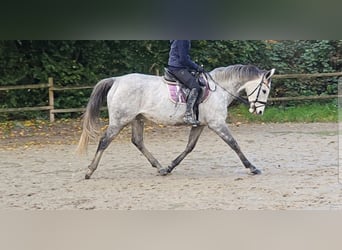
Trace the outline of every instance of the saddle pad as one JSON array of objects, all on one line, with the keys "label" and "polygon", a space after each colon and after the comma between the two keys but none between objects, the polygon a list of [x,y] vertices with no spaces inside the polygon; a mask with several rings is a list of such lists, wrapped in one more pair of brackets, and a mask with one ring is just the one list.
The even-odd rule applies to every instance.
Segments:
[{"label": "saddle pad", "polygon": [[180,86],[178,85],[171,84],[167,84],[169,92],[169,97],[172,102],[177,103],[186,103],[186,96],[184,92],[182,91]]},{"label": "saddle pad", "polygon": [[[169,84],[167,84],[169,92],[169,97],[172,102],[177,103],[186,103],[187,95],[184,93],[179,85]],[[210,92],[208,86],[206,86],[202,88],[202,91],[204,91],[204,94],[199,97],[201,98],[199,103],[206,101],[209,96]]]}]

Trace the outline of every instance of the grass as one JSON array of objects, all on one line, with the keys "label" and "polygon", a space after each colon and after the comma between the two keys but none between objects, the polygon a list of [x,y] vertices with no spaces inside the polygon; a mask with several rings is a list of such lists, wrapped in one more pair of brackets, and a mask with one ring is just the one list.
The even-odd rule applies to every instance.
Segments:
[{"label": "grass", "polygon": [[237,122],[264,122],[262,123],[273,122],[277,123],[286,122],[337,122],[342,120],[342,112],[338,112],[338,110],[336,101],[326,103],[320,103],[302,104],[294,106],[290,106],[286,107],[282,106],[270,106],[265,109],[264,115],[260,116],[250,114],[248,111],[248,107],[241,105],[234,106],[229,108],[228,113],[228,122],[236,123]]},{"label": "grass", "polygon": [[[342,105],[338,108],[337,100],[336,100],[325,103],[319,103],[315,102],[311,103],[285,106],[267,106],[263,115],[261,116],[250,114],[247,106],[242,105],[242,104],[229,107],[228,112],[228,117],[227,122],[232,123],[236,123],[240,122],[245,123],[265,123],[299,122],[303,122],[307,123],[312,122],[342,122]],[[23,120],[0,120],[0,140],[2,135],[8,133],[14,129],[36,127],[40,128],[52,125],[44,119],[32,119],[27,121]],[[78,120],[76,119],[62,119],[57,119],[57,124],[69,121]],[[103,113],[102,117],[107,115]]]}]

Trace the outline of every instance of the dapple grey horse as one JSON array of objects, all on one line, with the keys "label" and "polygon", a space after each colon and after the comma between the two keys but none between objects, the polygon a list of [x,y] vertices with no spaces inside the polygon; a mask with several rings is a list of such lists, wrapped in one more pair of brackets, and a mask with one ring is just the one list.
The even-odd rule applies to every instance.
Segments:
[{"label": "dapple grey horse", "polygon": [[89,179],[97,167],[104,151],[124,127],[131,123],[132,129],[132,142],[142,153],[153,167],[157,168],[160,175],[167,175],[193,150],[204,127],[207,126],[228,144],[237,154],[244,166],[249,169],[251,174],[257,174],[261,173],[245,156],[230,132],[226,122],[228,107],[233,100],[239,96],[239,92],[244,90],[247,94],[249,105],[249,112],[259,115],[263,114],[271,86],[271,78],[275,71],[275,68],[268,71],[260,69],[252,65],[239,65],[216,68],[208,73],[208,80],[212,90],[207,100],[199,105],[199,113],[198,118],[200,122],[199,126],[191,128],[187,145],[185,149],[178,157],[174,159],[168,167],[164,168],[145,146],[143,138],[144,120],[147,119],[158,124],[171,125],[184,125],[183,118],[185,110],[185,105],[177,105],[169,99],[168,87],[162,76],[158,76],[134,73],[105,79],[98,82],[92,92],[83,117],[83,129],[77,150],[80,154],[85,151],[90,140],[96,140],[100,135],[100,125],[99,118],[101,105],[107,100],[109,119],[109,125],[99,141],[97,150],[84,178]]}]

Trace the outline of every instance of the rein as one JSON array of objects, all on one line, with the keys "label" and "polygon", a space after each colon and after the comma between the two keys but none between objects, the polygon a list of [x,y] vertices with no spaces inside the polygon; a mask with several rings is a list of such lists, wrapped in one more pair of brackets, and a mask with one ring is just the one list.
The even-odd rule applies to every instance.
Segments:
[{"label": "rein", "polygon": [[[229,94],[234,98],[238,100],[244,104],[248,106],[249,105],[249,101],[246,99],[239,96],[235,95],[229,91],[222,87],[221,87],[223,90]],[[212,77],[209,72],[205,72],[206,77],[208,75],[211,80],[217,85],[219,86],[221,85],[217,83]],[[213,90],[211,91],[216,91],[216,88]],[[257,90],[255,89],[252,93],[253,93]]]},{"label": "rein", "polygon": [[[250,103],[254,103],[255,109],[256,108],[263,106],[264,106],[268,103],[266,102],[257,100],[259,99],[259,97],[262,85],[263,84],[265,84],[263,78],[261,81],[250,94],[247,95],[247,98],[257,91],[258,89],[258,92],[255,100],[250,102],[248,100],[248,99],[235,95],[229,91],[222,87],[221,88],[226,92],[239,101],[248,106],[249,104]],[[209,72],[205,72],[204,76],[209,76],[209,77],[216,85],[220,86],[212,77]],[[256,106],[255,104],[258,103],[262,105]],[[212,91],[215,91],[216,89],[216,88],[213,90],[209,89]],[[267,84],[266,86],[268,87]]]}]

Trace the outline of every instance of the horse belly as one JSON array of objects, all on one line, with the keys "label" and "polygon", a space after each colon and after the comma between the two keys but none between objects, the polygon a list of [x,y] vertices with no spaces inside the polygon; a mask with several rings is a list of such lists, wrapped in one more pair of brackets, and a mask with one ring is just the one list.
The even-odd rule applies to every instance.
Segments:
[{"label": "horse belly", "polygon": [[169,125],[180,125],[184,123],[183,118],[185,110],[185,105],[181,104],[176,105],[170,101],[169,100],[165,100],[162,102],[156,103],[143,110],[142,110],[141,114],[147,119],[152,121],[158,124]]}]

